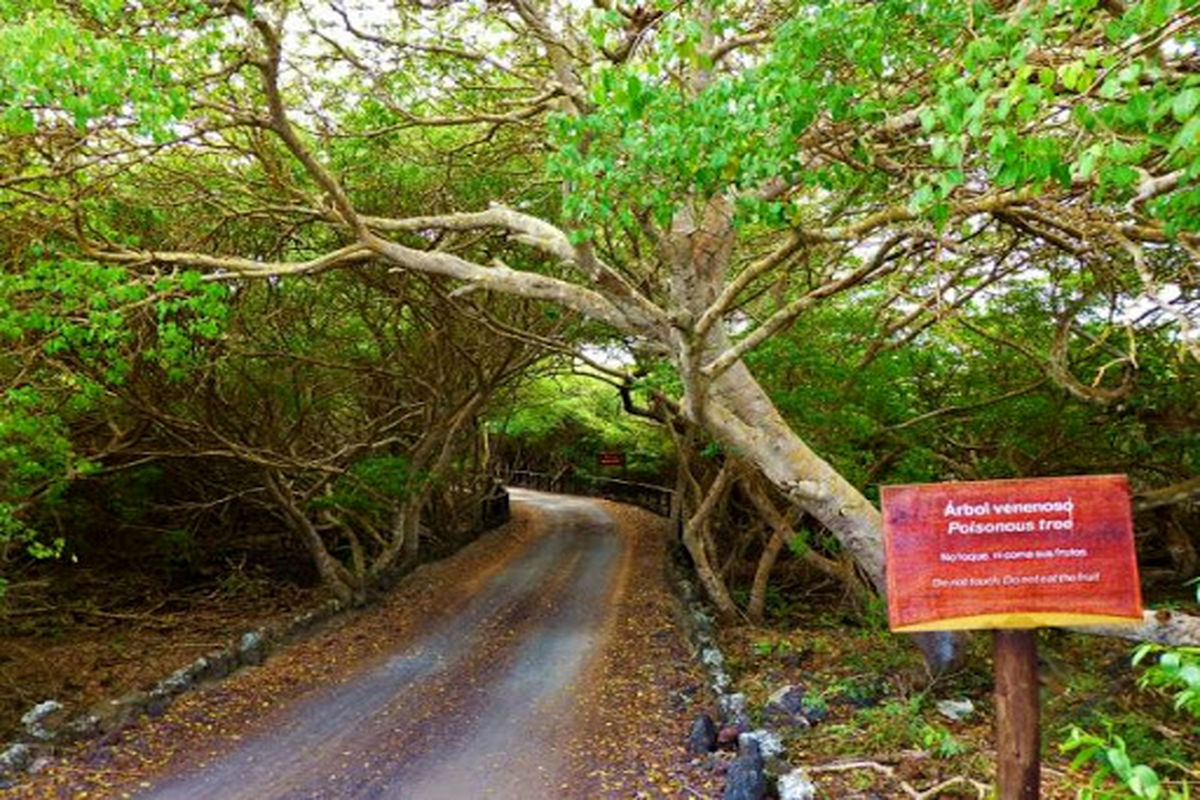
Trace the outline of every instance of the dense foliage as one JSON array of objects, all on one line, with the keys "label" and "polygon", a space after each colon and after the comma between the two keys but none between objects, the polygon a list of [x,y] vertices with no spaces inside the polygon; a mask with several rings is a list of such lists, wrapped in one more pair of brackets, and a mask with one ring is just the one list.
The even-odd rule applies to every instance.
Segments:
[{"label": "dense foliage", "polygon": [[[92,0],[69,4],[0,2],[0,165],[0,336],[4,336],[0,524],[6,553],[52,554],[66,543],[54,511],[73,487],[137,466],[204,462],[184,503],[260,502],[304,544],[327,583],[350,593],[416,540],[421,515],[458,475],[486,468],[475,422],[539,352],[569,352],[585,342],[629,353],[602,374],[660,426],[656,440],[592,411],[596,397],[552,388],[545,377],[522,388],[528,406],[551,400],[552,414],[510,405],[492,417],[525,454],[556,446],[551,466],[591,462],[600,449],[626,449],[646,475],[667,461],[658,442],[673,442],[685,538],[707,591],[733,614],[731,552],[757,564],[755,597],[784,541],[821,542],[793,547],[814,569],[883,585],[874,487],[881,482],[1099,471],[1130,471],[1145,507],[1143,550],[1180,575],[1196,570],[1195,516],[1200,100],[1196,6],[1182,1],[1052,0],[1028,3],[905,2],[566,4],[528,2],[403,5]],[[712,516],[730,492],[771,533],[725,540]]]}]

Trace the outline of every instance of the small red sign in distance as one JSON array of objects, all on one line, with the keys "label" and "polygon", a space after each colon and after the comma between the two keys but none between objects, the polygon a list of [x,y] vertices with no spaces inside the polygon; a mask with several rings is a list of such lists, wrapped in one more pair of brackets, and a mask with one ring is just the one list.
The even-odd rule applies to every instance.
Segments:
[{"label": "small red sign in distance", "polygon": [[599,453],[598,462],[599,466],[624,466],[625,462],[625,456],[623,452],[617,451],[608,451]]},{"label": "small red sign in distance", "polygon": [[1108,624],[1141,621],[1142,610],[1127,479],[1124,475],[1103,475],[882,487],[890,628],[901,631],[989,628],[1031,628],[1046,625]]}]

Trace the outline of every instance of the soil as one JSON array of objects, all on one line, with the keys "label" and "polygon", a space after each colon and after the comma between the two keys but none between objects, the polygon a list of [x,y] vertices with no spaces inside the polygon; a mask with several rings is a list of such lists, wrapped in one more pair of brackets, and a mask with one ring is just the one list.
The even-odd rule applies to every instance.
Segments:
[{"label": "soil", "polygon": [[[786,762],[807,769],[820,797],[866,800],[870,798],[911,798],[940,786],[929,798],[981,798],[996,778],[990,637],[984,631],[973,634],[966,664],[956,673],[932,679],[915,647],[904,638],[843,614],[839,597],[825,594],[794,605],[785,624],[771,629],[750,626],[728,627],[720,633],[721,646],[737,690],[747,693],[755,722],[761,721],[770,693],[786,685],[801,686],[807,701],[827,715],[811,727],[780,722],[771,723],[784,736]],[[1074,800],[1098,772],[1099,762],[1071,763],[1078,753],[1061,750],[1073,726],[1103,736],[1110,728],[1125,741],[1134,763],[1147,763],[1178,789],[1178,781],[1200,779],[1193,765],[1200,764],[1200,723],[1174,708],[1169,697],[1137,686],[1138,669],[1131,667],[1132,642],[1044,628],[1039,634],[1039,668],[1041,688],[1042,795],[1047,800]],[[949,719],[936,709],[941,700],[970,700],[976,710],[961,722]]]},{"label": "soil", "polygon": [[122,589],[88,571],[63,565],[47,580],[58,603],[37,602],[18,604],[0,613],[0,744],[20,732],[20,716],[41,700],[56,699],[70,710],[83,710],[131,691],[150,689],[157,681],[201,655],[228,644],[246,630],[278,622],[320,601],[316,591],[234,570],[214,584],[173,592],[148,582]]}]

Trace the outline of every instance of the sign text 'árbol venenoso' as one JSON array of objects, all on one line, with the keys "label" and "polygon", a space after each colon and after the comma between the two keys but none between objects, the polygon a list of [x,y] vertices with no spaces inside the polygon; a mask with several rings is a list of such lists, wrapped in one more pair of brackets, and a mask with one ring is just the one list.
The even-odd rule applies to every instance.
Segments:
[{"label": "sign text '\u00e1rbol venenoso'", "polygon": [[1126,476],[1109,475],[883,487],[882,493],[887,561],[889,616],[891,629],[905,631],[978,628],[1029,628],[1045,625],[1081,625],[1139,621],[1142,613]]}]

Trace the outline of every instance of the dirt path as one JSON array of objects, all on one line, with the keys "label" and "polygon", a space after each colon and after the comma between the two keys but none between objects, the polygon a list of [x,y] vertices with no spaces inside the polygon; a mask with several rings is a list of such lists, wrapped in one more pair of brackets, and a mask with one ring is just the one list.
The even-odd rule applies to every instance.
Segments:
[{"label": "dirt path", "polygon": [[[672,796],[704,778],[673,775],[670,763],[684,760],[679,743],[697,680],[670,625],[661,572],[662,530],[648,515],[603,502],[513,490],[518,525],[416,575],[385,606],[224,684],[183,700],[161,720],[146,720],[107,748],[81,748],[15,796],[135,797],[159,800],[215,798],[409,798],[413,799],[627,797],[648,783],[650,795]],[[624,753],[611,740],[640,750]],[[648,760],[656,769],[648,776],[642,762]]]}]

